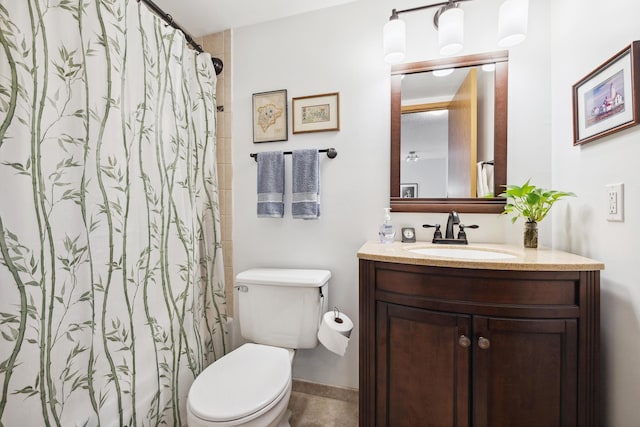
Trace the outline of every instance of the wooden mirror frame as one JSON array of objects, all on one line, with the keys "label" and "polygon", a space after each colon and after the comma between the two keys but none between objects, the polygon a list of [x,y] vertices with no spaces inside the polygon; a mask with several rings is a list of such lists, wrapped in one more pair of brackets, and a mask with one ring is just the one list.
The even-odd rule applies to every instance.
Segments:
[{"label": "wooden mirror frame", "polygon": [[391,132],[390,139],[391,143],[390,158],[391,165],[390,172],[390,206],[393,212],[448,212],[453,210],[465,213],[502,213],[506,199],[501,197],[485,198],[400,198],[401,140],[401,80],[403,75],[449,68],[456,68],[483,65],[489,63],[495,63],[495,94],[494,133],[494,195],[502,193],[506,184],[507,168],[507,120],[508,98],[508,51],[502,51],[496,52],[410,63],[399,64],[392,67],[391,72]]}]

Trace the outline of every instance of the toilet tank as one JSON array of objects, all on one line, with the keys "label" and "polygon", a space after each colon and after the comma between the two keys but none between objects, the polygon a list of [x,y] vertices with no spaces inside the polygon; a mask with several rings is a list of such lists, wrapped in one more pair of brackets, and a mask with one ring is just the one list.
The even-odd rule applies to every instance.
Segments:
[{"label": "toilet tank", "polygon": [[327,310],[328,287],[331,272],[327,270],[262,268],[244,271],[237,275],[235,284],[241,335],[246,339],[256,343],[295,349],[317,347],[317,333],[323,314]]}]

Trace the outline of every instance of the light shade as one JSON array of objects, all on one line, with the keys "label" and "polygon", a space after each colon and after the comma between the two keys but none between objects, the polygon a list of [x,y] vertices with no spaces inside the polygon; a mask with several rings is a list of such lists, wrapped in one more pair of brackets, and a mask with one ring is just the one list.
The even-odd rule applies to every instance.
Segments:
[{"label": "light shade", "polygon": [[514,46],[524,40],[527,33],[529,0],[507,0],[499,7],[498,36],[498,45],[501,47],[509,47]]},{"label": "light shade", "polygon": [[441,55],[448,56],[456,54],[463,48],[464,30],[464,11],[461,9],[456,7],[447,9],[438,17],[438,42],[440,53]]},{"label": "light shade", "polygon": [[390,64],[396,64],[403,61],[405,56],[406,46],[405,23],[396,17],[389,20],[385,25],[383,31],[384,61]]}]

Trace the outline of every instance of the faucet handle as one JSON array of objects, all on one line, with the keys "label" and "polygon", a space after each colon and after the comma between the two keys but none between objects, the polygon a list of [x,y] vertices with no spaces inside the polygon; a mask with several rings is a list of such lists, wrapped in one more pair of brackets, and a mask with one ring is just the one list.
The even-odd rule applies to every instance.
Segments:
[{"label": "faucet handle", "polygon": [[423,224],[423,228],[435,228],[433,239],[440,239],[442,238],[442,234],[440,228],[441,227],[440,224],[430,225],[432,224]]},{"label": "faucet handle", "polygon": [[478,229],[479,227],[479,225],[468,225],[460,224],[459,226],[460,230],[464,230],[464,228]]},{"label": "faucet handle", "polygon": [[467,241],[466,232],[463,230],[466,228],[476,229],[479,228],[479,225],[469,225],[459,224],[459,231],[457,239],[460,240],[464,240],[465,242]]}]

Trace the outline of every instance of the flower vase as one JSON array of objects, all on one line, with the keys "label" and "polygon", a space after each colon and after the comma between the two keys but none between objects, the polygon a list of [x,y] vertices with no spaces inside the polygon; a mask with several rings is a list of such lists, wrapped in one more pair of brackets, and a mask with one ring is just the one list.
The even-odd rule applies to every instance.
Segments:
[{"label": "flower vase", "polygon": [[538,226],[537,222],[533,221],[533,222],[525,222],[524,239],[524,248],[538,248]]}]

